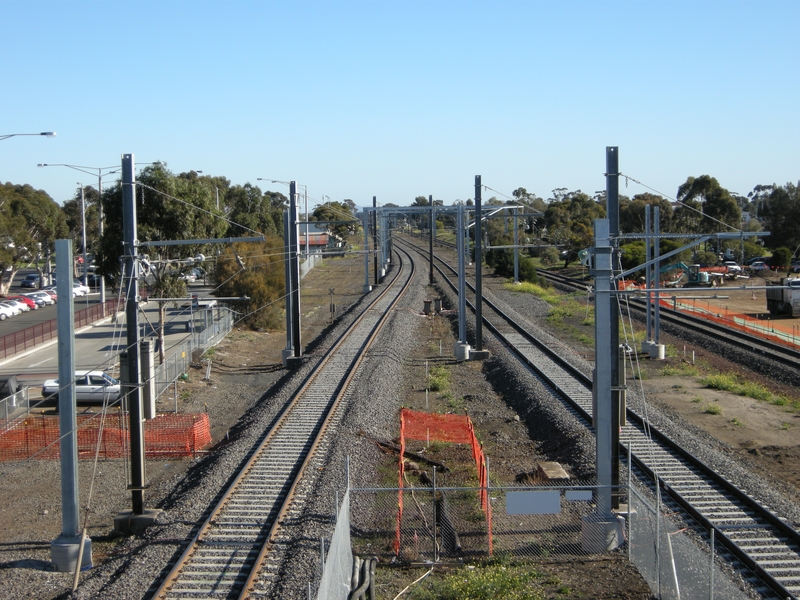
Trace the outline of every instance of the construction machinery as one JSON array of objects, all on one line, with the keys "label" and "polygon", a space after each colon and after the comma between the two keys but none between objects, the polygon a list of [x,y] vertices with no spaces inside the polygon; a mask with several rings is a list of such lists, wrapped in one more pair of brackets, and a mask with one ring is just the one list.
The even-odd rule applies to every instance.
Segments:
[{"label": "construction machinery", "polygon": [[714,287],[722,284],[723,273],[702,271],[699,264],[695,264],[687,265],[682,262],[678,262],[661,267],[660,271],[662,278],[668,274],[678,270],[683,271],[677,276],[667,281],[663,284],[668,287],[682,287],[686,288],[703,287]]},{"label": "construction machinery", "polygon": [[768,312],[772,315],[788,315],[794,317],[800,317],[800,278],[783,278],[778,282],[767,281],[767,287],[766,292]]}]

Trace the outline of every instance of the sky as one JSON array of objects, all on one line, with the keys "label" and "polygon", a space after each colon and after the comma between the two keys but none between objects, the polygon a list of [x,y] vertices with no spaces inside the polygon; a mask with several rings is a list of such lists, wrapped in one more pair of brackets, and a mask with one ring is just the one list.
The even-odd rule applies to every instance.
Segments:
[{"label": "sky", "polygon": [[174,174],[192,170],[286,193],[286,186],[256,179],[293,180],[306,187],[310,207],[327,199],[352,199],[357,206],[392,203],[409,206],[419,194],[452,203],[474,197],[475,175],[482,176],[483,198],[509,198],[519,186],[547,200],[557,187],[593,193],[605,189],[605,147],[618,146],[623,195],[655,191],[672,198],[689,176],[712,175],[730,192],[746,195],[758,184],[798,182],[800,175],[795,139],[800,126],[800,39],[796,34],[800,5],[796,0],[588,1],[268,1],[232,0],[42,1],[0,0],[2,75],[0,135],[56,131],[56,137],[21,136],[0,140],[0,181],[41,188],[60,204],[73,197],[79,183],[96,186],[98,177],[63,167],[37,168],[39,163],[102,167],[119,165],[121,154],[133,153],[137,163],[163,161]]}]

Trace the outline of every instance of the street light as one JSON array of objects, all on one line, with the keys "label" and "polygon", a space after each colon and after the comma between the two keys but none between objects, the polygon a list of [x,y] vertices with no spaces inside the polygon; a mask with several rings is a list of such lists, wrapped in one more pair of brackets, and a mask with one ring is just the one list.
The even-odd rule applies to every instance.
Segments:
[{"label": "street light", "polygon": [[[102,176],[117,172],[118,165],[102,167],[95,167],[67,164],[53,164],[39,163],[37,167],[65,167],[92,175],[97,174],[98,180],[98,235],[103,236],[104,223],[102,201]],[[103,307],[106,300],[104,278],[100,276],[99,281],[100,302]],[[87,277],[87,269],[85,251],[86,243],[84,238],[84,284],[88,284]],[[83,188],[81,185],[82,203],[82,221],[83,219]],[[84,222],[84,232],[85,230],[85,220]],[[107,170],[115,169],[111,171]]]},{"label": "street light", "polygon": [[20,136],[36,136],[55,137],[57,133],[53,132],[43,132],[39,133],[28,133],[6,134],[0,135],[0,141],[11,137]]},{"label": "street light", "polygon": [[[308,206],[307,186],[302,184],[294,184],[304,188],[305,232],[305,250],[306,260],[310,257],[309,245]],[[289,186],[290,182],[265,178],[257,178],[258,181],[263,181],[268,180],[272,183],[279,183]]]}]

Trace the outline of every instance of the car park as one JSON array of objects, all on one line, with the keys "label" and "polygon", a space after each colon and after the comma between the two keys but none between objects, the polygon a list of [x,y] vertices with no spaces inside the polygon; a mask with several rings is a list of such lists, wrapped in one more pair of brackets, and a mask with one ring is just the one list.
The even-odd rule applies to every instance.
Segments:
[{"label": "car park", "polygon": [[[76,371],[74,382],[76,400],[84,402],[96,402],[100,403],[116,401],[120,395],[121,389],[120,382],[103,371]],[[46,399],[58,399],[59,390],[63,387],[57,378],[45,381],[42,385],[42,397]]]},{"label": "car park", "polygon": [[15,295],[13,296],[7,296],[6,299],[13,300],[24,303],[29,307],[29,310],[35,310],[39,308],[39,306],[35,300],[26,296],[22,295]]},{"label": "car park", "polygon": [[21,287],[28,288],[38,288],[39,286],[40,276],[37,274],[30,274],[25,276],[20,284]]}]

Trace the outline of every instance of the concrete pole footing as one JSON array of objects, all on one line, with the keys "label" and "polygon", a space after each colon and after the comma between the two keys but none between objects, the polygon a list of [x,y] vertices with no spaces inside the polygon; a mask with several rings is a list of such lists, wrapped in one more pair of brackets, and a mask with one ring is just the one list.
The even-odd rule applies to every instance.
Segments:
[{"label": "concrete pole footing", "polygon": [[[51,542],[51,560],[58,572],[73,572],[77,564],[78,556],[80,549],[81,536],[69,537],[61,535]],[[87,536],[84,543],[81,565],[81,570],[93,567],[92,558],[91,539]]]},{"label": "concrete pole footing", "polygon": [[468,343],[456,342],[454,346],[454,353],[456,360],[460,361],[464,361],[469,360],[470,356],[470,346]]},{"label": "concrete pole footing", "polygon": [[370,285],[364,285],[362,288],[362,293],[366,294],[372,291],[372,286]]},{"label": "concrete pole footing", "polygon": [[126,510],[119,513],[114,517],[114,529],[128,535],[134,535],[143,531],[155,523],[162,510],[158,509],[145,509],[142,514],[134,514],[132,510]]},{"label": "concrete pole footing", "polygon": [[583,517],[581,527],[581,546],[584,551],[590,553],[604,553],[618,549],[624,542],[625,519],[617,515],[601,515],[594,514]]}]

